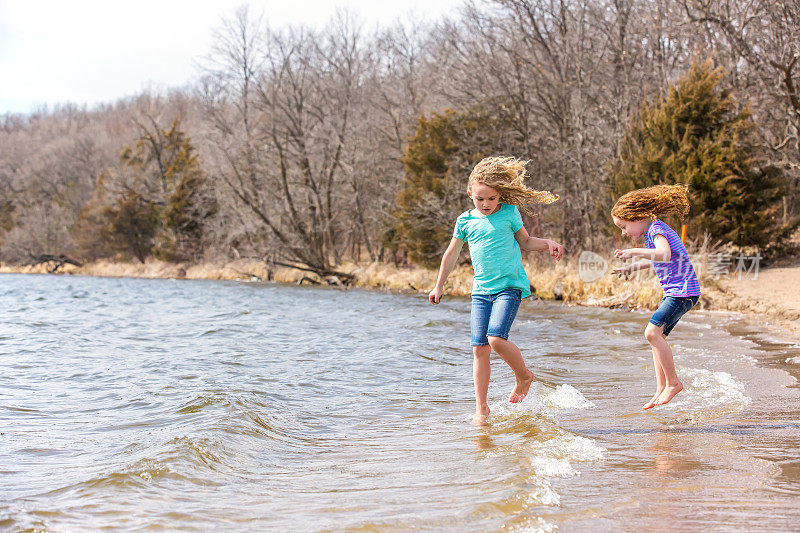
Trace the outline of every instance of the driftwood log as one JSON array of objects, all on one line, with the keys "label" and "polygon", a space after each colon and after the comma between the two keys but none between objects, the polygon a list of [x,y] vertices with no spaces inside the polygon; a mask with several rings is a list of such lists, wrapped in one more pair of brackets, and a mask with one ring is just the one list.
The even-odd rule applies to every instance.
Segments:
[{"label": "driftwood log", "polygon": [[29,254],[31,258],[31,262],[28,264],[36,264],[47,263],[49,264],[47,268],[49,273],[56,273],[66,264],[71,264],[78,267],[83,266],[82,263],[63,254],[58,255],[46,254],[38,254],[40,255]]},{"label": "driftwood log", "polygon": [[[296,269],[305,272],[315,273],[324,283],[344,287],[349,287],[355,280],[355,275],[323,268],[315,268],[305,265],[285,263],[278,261],[273,261],[273,264]],[[311,278],[304,276],[299,283],[306,281],[311,282]]]}]

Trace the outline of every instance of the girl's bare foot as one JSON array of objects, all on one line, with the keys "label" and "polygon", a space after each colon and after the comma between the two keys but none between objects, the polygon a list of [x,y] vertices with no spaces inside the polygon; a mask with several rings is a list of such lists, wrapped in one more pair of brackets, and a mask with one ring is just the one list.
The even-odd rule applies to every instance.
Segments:
[{"label": "girl's bare foot", "polygon": [[514,389],[513,390],[510,395],[509,400],[512,403],[519,403],[525,398],[528,393],[530,387],[533,380],[533,373],[529,370],[527,370],[528,374],[527,379],[520,381],[518,378]]},{"label": "girl's bare foot", "polygon": [[477,413],[473,415],[472,420],[472,424],[478,426],[487,426],[488,424],[488,415],[483,415]]},{"label": "girl's bare foot", "polygon": [[486,407],[482,409],[478,408],[472,418],[472,424],[477,425],[483,426],[487,424],[488,417],[490,413],[490,409],[487,405]]},{"label": "girl's bare foot", "polygon": [[651,408],[655,406],[657,400],[663,391],[665,387],[660,387],[662,388],[658,388],[656,392],[649,402],[643,406],[643,409],[646,410]]},{"label": "girl's bare foot", "polygon": [[679,380],[675,385],[671,386],[667,386],[658,398],[655,405],[663,405],[669,403],[674,397],[676,395],[683,390],[683,385]]}]

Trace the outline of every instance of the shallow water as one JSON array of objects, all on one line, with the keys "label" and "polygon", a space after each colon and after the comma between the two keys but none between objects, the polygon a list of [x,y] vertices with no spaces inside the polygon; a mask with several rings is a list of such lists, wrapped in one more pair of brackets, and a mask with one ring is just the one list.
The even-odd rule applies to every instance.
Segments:
[{"label": "shallow water", "polygon": [[733,314],[691,312],[670,336],[680,376],[688,388],[669,405],[646,413],[639,409],[653,391],[652,356],[641,334],[649,314],[524,301],[511,334],[539,379],[525,402],[512,407],[506,399],[514,378],[506,366],[495,357],[489,395],[493,412],[487,428],[468,424],[473,405],[467,299],[446,299],[435,308],[422,296],[273,285],[216,282],[1,275],[0,290],[0,527],[16,530],[140,529],[423,530],[593,531],[669,527],[692,530],[789,530],[800,524],[800,408],[797,382],[800,347],[767,338]]}]

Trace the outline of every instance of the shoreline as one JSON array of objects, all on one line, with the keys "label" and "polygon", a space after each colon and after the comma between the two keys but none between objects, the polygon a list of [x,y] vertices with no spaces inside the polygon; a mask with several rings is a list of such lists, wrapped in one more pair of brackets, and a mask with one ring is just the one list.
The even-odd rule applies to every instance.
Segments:
[{"label": "shoreline", "polygon": [[[736,279],[732,277],[701,278],[702,295],[698,309],[739,313],[752,324],[763,328],[791,343],[800,343],[800,264],[793,266],[762,270],[756,279]],[[661,297],[661,288],[652,276],[625,281],[609,276],[591,283],[584,282],[578,277],[576,265],[564,262],[558,264],[526,261],[525,266],[536,297],[544,300],[561,301],[563,305],[632,309],[655,309]],[[68,264],[54,274],[105,277],[127,277],[153,279],[176,279],[282,283],[291,284],[320,282],[316,275],[286,267],[270,270],[261,260],[241,259],[219,263],[169,263],[149,258],[145,263],[135,263],[100,260],[78,267]],[[353,287],[402,293],[425,293],[435,282],[436,272],[417,267],[396,266],[390,263],[344,263],[335,268],[356,277]],[[471,288],[471,267],[461,265],[452,271],[445,288],[450,296],[469,296]],[[0,264],[0,273],[31,274],[50,274],[50,264],[19,266]]]}]

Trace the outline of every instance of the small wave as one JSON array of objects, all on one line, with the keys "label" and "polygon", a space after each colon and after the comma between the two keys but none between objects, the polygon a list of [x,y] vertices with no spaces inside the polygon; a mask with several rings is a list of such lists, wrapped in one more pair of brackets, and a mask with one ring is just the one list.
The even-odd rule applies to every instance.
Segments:
[{"label": "small wave", "polygon": [[214,471],[229,470],[230,466],[223,460],[227,455],[222,449],[221,443],[213,439],[205,438],[196,438],[187,436],[175,437],[169,444],[172,449],[171,462],[178,462],[182,460],[188,460],[192,462],[196,465],[202,465]]},{"label": "small wave", "polygon": [[142,459],[118,471],[108,472],[86,480],[53,489],[46,493],[50,496],[69,493],[84,495],[100,489],[104,491],[113,488],[120,489],[124,488],[141,489],[146,487],[150,483],[167,479],[173,479],[184,481],[185,477],[173,471],[162,461],[154,459]]},{"label": "small wave", "polygon": [[545,520],[541,517],[535,517],[527,518],[527,516],[523,524],[513,524],[505,526],[502,528],[514,533],[552,533],[558,530],[558,526]]},{"label": "small wave", "polygon": [[208,391],[184,403],[175,412],[191,420],[194,427],[201,427],[207,431],[221,431],[232,438],[241,437],[251,437],[279,442],[286,446],[304,447],[314,438],[305,435],[303,425],[277,403],[266,405],[267,398],[262,395],[255,397],[248,395],[234,395],[220,391]]},{"label": "small wave", "polygon": [[[211,476],[200,476],[197,466],[202,466],[214,471],[220,471],[226,466],[207,443],[186,437],[177,437],[162,447],[157,456],[145,457],[134,462],[94,476],[94,477],[52,489],[42,495],[52,497],[58,495],[72,495],[78,497],[85,497],[116,490],[145,490],[156,485],[163,485],[167,483],[197,483],[206,486],[219,485]],[[156,451],[155,447],[150,451]]]},{"label": "small wave", "polygon": [[217,394],[201,395],[191,400],[180,407],[176,412],[180,414],[189,414],[199,412],[211,406],[216,406],[221,405],[226,406],[230,404],[230,400],[223,394],[219,393]]},{"label": "small wave", "polygon": [[678,371],[686,387],[678,398],[665,407],[679,409],[689,409],[698,416],[692,417],[705,419],[731,413],[738,412],[750,405],[752,399],[745,394],[745,388],[743,384],[736,381],[731,374],[721,371],[711,371],[703,369],[683,368]]},{"label": "small wave", "polygon": [[[532,443],[532,447],[540,452],[536,456],[553,461],[573,461],[584,462],[597,461],[603,459],[606,449],[596,444],[594,440],[590,438],[573,434],[563,431],[555,438],[544,441],[537,441]],[[554,467],[553,473],[565,472],[562,465]],[[574,475],[574,472],[568,472],[564,475]]]},{"label": "small wave", "polygon": [[569,384],[559,385],[553,390],[543,396],[541,401],[543,405],[552,409],[587,409],[595,406],[595,404],[584,397],[582,393]]},{"label": "small wave", "polygon": [[509,420],[521,415],[530,416],[536,416],[540,415],[550,418],[558,411],[588,409],[596,405],[585,398],[581,392],[569,384],[559,385],[553,389],[536,382],[532,387],[528,395],[522,402],[515,404],[509,403],[506,399],[498,401],[491,406],[490,422],[497,421]]},{"label": "small wave", "polygon": [[[583,396],[581,392],[570,385],[560,385],[553,389],[537,383],[532,388],[527,398],[518,404],[510,404],[506,399],[491,405],[492,413],[489,420],[496,432],[503,433],[525,431],[525,439],[521,442],[517,440],[511,445],[494,449],[490,453],[494,455],[512,454],[516,457],[525,457],[530,465],[530,473],[527,477],[524,495],[517,494],[513,498],[518,502],[523,501],[526,508],[541,506],[560,506],[561,498],[552,485],[552,480],[581,475],[573,464],[579,462],[592,462],[602,460],[606,450],[590,438],[573,434],[558,427],[554,419],[560,410],[589,409],[595,405]],[[532,529],[539,531],[548,531],[546,522]],[[536,428],[536,432],[530,432],[532,423]]]},{"label": "small wave", "polygon": [[573,462],[592,462],[602,460],[606,449],[598,445],[590,438],[575,435],[561,430],[555,437],[544,441],[535,441],[530,444],[527,452],[533,473],[528,480],[535,488],[528,496],[530,503],[549,506],[560,506],[560,495],[553,489],[551,479],[562,478],[581,475],[573,466]]}]

